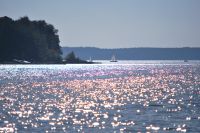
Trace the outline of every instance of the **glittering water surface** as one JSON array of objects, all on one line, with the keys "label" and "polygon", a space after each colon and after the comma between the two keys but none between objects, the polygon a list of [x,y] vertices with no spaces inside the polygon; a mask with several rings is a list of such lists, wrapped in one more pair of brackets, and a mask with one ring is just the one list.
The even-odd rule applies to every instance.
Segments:
[{"label": "glittering water surface", "polygon": [[200,132],[200,66],[197,62],[196,64],[145,64],[115,65],[111,64],[75,65],[0,65],[0,132],[6,131],[7,132],[116,132],[179,132]]}]

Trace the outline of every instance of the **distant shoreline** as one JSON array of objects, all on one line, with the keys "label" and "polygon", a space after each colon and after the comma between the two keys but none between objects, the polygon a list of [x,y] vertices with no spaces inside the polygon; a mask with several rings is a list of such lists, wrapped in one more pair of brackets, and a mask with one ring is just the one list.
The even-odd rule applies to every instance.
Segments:
[{"label": "distant shoreline", "polygon": [[84,60],[88,60],[91,56],[92,60],[111,60],[112,55],[114,54],[117,60],[200,60],[200,47],[195,48],[191,47],[175,48],[128,48],[108,49],[104,49],[92,47],[62,47],[63,57],[70,52],[73,51],[75,52],[77,56]]},{"label": "distant shoreline", "polygon": [[28,64],[12,63],[0,63],[0,65],[74,65],[78,64],[82,65],[93,64],[122,64],[126,63],[124,64],[131,63],[129,64],[145,63],[151,63],[155,62],[166,63],[171,63],[169,62],[174,63],[172,62],[177,63],[200,63],[200,60],[189,60],[186,62],[183,60],[118,60],[118,62],[110,62],[110,60],[95,60],[94,62],[82,63],[59,63],[61,64],[55,63],[50,63],[52,64],[48,63],[50,64],[46,63],[32,63]]}]

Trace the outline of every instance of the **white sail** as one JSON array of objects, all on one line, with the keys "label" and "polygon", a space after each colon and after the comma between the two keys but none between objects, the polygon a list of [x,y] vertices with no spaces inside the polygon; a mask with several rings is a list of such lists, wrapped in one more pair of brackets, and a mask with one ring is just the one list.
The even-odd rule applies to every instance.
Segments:
[{"label": "white sail", "polygon": [[89,62],[93,62],[91,56],[89,59]]},{"label": "white sail", "polygon": [[113,55],[110,62],[117,62],[115,55]]}]

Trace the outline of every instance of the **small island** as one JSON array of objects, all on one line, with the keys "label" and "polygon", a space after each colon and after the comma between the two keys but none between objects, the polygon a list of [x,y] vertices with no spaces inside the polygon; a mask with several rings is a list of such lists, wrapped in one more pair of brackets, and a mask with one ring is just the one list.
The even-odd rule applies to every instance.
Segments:
[{"label": "small island", "polygon": [[26,16],[21,18],[17,20],[14,20],[6,16],[2,17],[0,17],[0,64],[53,64],[76,63],[89,63],[89,62],[76,58],[74,52],[69,53],[65,60],[61,57],[62,53],[61,48],[59,44],[60,42],[58,32],[58,30],[54,28],[54,26],[45,22],[44,20],[37,20],[32,21]]},{"label": "small island", "polygon": [[73,51],[71,52],[64,58],[63,63],[68,64],[94,64],[94,62],[84,61],[86,60],[81,60],[80,58],[76,57]]}]

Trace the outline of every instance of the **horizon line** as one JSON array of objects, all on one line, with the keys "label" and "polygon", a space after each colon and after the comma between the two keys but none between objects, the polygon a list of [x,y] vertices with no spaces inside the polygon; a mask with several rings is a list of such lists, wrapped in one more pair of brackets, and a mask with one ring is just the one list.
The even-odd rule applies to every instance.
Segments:
[{"label": "horizon line", "polygon": [[126,47],[122,48],[124,47],[114,48],[103,48],[99,47],[85,46],[61,46],[61,48],[91,48],[104,49],[126,49],[139,48],[161,48],[165,49],[170,48],[200,48],[200,47],[187,47],[189,46],[185,47]]}]

